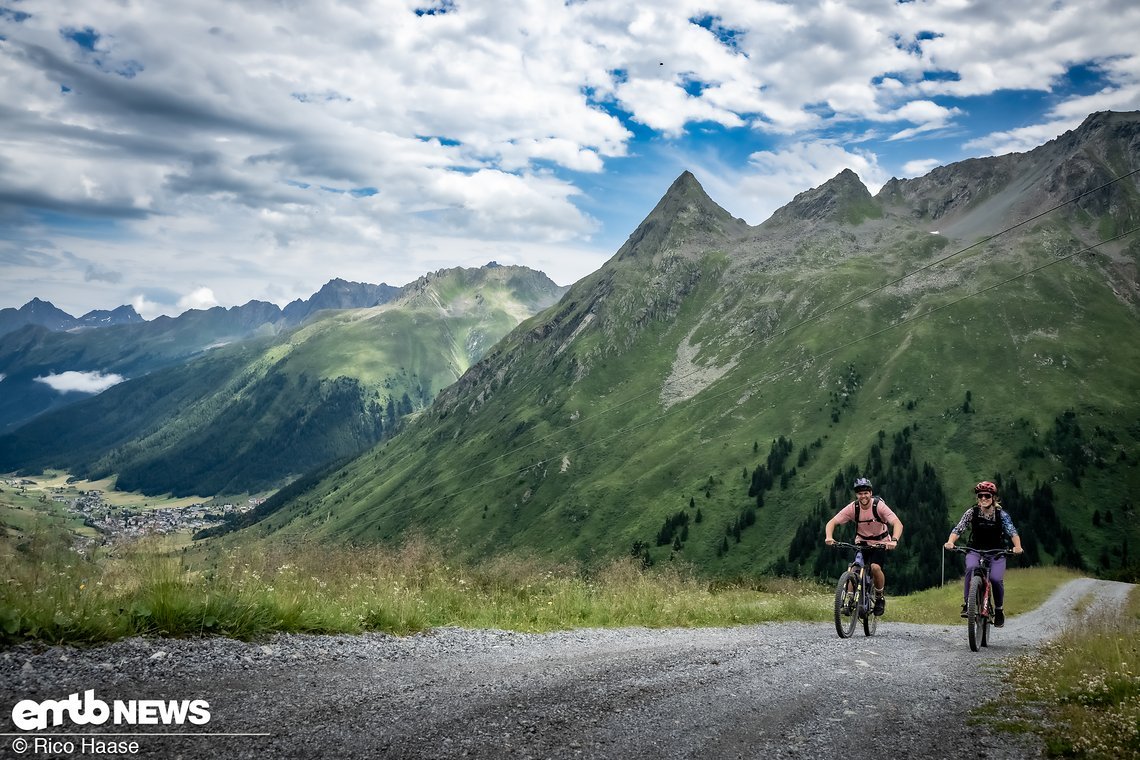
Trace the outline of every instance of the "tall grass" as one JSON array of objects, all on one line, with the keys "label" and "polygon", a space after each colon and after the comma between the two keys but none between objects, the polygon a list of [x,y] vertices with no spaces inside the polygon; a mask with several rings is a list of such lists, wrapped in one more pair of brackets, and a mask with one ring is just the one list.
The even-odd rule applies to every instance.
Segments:
[{"label": "tall grass", "polygon": [[441,549],[414,539],[399,549],[310,546],[283,548],[245,548],[207,557],[165,553],[155,543],[143,541],[112,557],[92,560],[45,536],[33,536],[18,549],[0,547],[9,576],[0,590],[0,641],[41,640],[54,643],[94,643],[143,634],[174,636],[223,635],[246,640],[274,632],[354,633],[374,631],[404,634],[446,625],[536,632],[571,628],[639,625],[649,627],[717,625],[806,618],[824,620],[830,613],[830,590],[809,582],[781,580],[713,586],[681,568],[644,570],[633,559],[614,561],[592,570],[529,558],[501,557],[478,564],[452,563]]},{"label": "tall grass", "polygon": [[[535,632],[586,627],[676,627],[717,626],[777,621],[830,621],[834,592],[830,585],[782,578],[711,581],[682,566],[644,568],[634,559],[620,559],[590,568],[527,557],[502,556],[477,563],[455,563],[442,548],[414,538],[398,549],[307,544],[299,546],[249,547],[208,554],[196,550],[178,554],[153,541],[144,541],[96,561],[67,549],[66,544],[43,533],[26,540],[19,550],[0,543],[10,575],[0,590],[0,643],[34,639],[55,643],[96,643],[137,635],[191,636],[220,635],[248,640],[274,632],[351,633],[376,630],[400,635],[447,625]],[[960,593],[958,582],[890,601],[888,621],[956,623]],[[1020,570],[1006,606],[1011,615],[1038,605],[1067,576],[1059,570]]]},{"label": "tall grass", "polygon": [[1026,724],[1044,735],[1049,756],[1115,760],[1140,757],[1140,594],[1134,589],[1122,609],[1094,614],[1079,624],[1075,624],[1037,652],[1013,659],[1007,680],[1013,707],[1002,708],[1010,721]]}]

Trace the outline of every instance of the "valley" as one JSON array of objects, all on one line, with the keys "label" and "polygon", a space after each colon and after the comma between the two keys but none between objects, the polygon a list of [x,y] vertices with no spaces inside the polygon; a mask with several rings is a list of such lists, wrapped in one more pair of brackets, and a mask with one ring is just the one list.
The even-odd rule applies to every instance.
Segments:
[{"label": "valley", "polygon": [[49,471],[33,477],[9,474],[0,479],[0,527],[6,540],[20,542],[22,538],[40,530],[51,529],[62,531],[71,537],[72,546],[78,551],[89,553],[96,547],[111,549],[131,544],[141,539],[161,538],[167,549],[189,545],[193,533],[222,523],[227,516],[247,512],[263,501],[262,497],[217,502],[195,497],[172,498],[152,497],[141,494],[117,491],[110,480],[92,481],[76,480],[68,472]]}]

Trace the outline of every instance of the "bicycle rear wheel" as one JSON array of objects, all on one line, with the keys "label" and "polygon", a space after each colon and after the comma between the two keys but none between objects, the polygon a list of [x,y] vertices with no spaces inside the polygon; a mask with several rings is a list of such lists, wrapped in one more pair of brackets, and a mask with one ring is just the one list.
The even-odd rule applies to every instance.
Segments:
[{"label": "bicycle rear wheel", "polygon": [[982,595],[982,578],[975,574],[971,579],[967,603],[967,623],[969,644],[972,651],[979,651],[979,644],[984,631],[984,620],[981,609]]},{"label": "bicycle rear wheel", "polygon": [[840,638],[848,638],[852,635],[858,618],[860,601],[859,596],[860,585],[857,576],[850,571],[845,571],[841,576],[837,585],[835,597],[834,616],[836,630]]}]

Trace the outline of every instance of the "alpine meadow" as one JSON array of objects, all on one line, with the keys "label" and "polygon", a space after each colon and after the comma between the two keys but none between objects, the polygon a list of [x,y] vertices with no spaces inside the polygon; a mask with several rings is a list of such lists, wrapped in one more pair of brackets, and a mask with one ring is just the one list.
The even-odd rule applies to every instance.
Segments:
[{"label": "alpine meadow", "polygon": [[908,527],[892,563],[891,585],[898,594],[938,583],[941,544],[982,478],[995,480],[1029,550],[1028,562],[1068,565],[1111,577],[1135,578],[1140,538],[1134,496],[1140,482],[1140,113],[1103,112],[1036,150],[945,165],[918,179],[891,180],[873,197],[851,170],[801,194],[757,227],[734,218],[709,198],[692,174],[684,172],[606,265],[573,285],[558,302],[518,325],[401,430],[342,466],[299,479],[256,510],[256,522],[226,535],[225,541],[321,541],[362,544],[399,543],[411,535],[424,536],[467,558],[520,553],[588,563],[633,554],[646,564],[679,563],[721,578],[775,574],[833,577],[844,558],[822,546],[822,525],[849,497],[853,477],[865,474]]}]

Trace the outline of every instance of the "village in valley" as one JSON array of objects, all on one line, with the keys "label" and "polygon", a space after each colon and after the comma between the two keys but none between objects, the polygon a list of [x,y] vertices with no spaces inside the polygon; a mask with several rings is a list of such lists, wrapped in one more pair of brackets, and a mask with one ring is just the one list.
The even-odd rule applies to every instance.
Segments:
[{"label": "village in valley", "polygon": [[[12,518],[14,512],[33,510],[47,512],[72,524],[77,546],[113,545],[147,536],[181,534],[189,535],[222,522],[230,515],[248,511],[265,500],[261,497],[251,497],[243,501],[218,503],[206,500],[184,499],[149,499],[133,494],[122,494],[109,489],[91,487],[91,483],[72,483],[63,478],[49,474],[46,478],[24,477],[9,475],[0,477],[0,490],[22,498],[5,500],[5,516]],[[0,530],[17,527],[18,520],[0,520]]]}]

